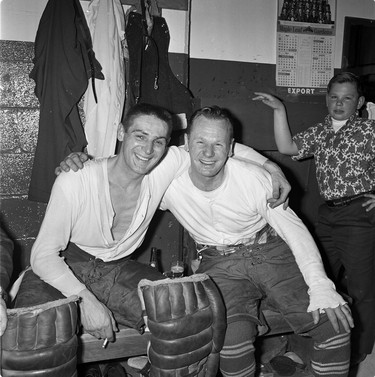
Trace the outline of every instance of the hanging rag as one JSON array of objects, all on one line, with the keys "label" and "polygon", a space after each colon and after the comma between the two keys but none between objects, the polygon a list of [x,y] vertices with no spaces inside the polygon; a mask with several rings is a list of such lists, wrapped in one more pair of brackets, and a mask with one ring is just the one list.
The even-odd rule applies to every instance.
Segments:
[{"label": "hanging rag", "polygon": [[150,34],[148,34],[145,15],[137,12],[130,12],[126,28],[126,35],[129,54],[129,83],[126,107],[128,108],[137,103],[148,103],[164,107],[173,114],[186,114],[187,118],[191,115],[194,109],[194,98],[190,92],[175,76],[170,67],[168,53],[170,38],[169,30],[166,21],[163,17],[153,16],[153,25]]},{"label": "hanging rag", "polygon": [[87,148],[88,154],[94,157],[107,157],[115,153],[118,126],[121,120],[125,99],[125,66],[122,45],[125,39],[125,21],[123,9],[120,0],[92,0],[88,7],[87,19],[89,28],[92,36],[93,46],[97,57],[101,63],[105,79],[96,84],[97,101],[96,103],[92,87],[89,85],[84,97],[84,111],[86,120],[84,127],[88,143]]},{"label": "hanging rag", "polygon": [[28,195],[29,200],[48,202],[52,186],[55,179],[54,169],[71,152],[83,150],[87,143],[77,105],[88,85],[88,77],[104,79],[100,63],[96,60],[92,45],[90,33],[79,0],[49,0],[40,20],[35,42],[35,56],[33,60],[34,66],[29,76],[36,82],[35,93],[40,103],[39,132]]}]

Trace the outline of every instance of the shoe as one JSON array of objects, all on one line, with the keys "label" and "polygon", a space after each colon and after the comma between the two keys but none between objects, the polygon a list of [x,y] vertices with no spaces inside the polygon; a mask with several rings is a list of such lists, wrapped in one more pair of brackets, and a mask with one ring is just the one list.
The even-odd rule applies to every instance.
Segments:
[{"label": "shoe", "polygon": [[296,353],[292,352],[287,352],[283,355],[289,358],[295,362],[296,368],[302,369],[302,370],[306,368],[306,364],[303,361]]},{"label": "shoe", "polygon": [[296,371],[296,366],[294,361],[288,357],[286,356],[275,356],[275,357],[271,359],[269,363],[272,368],[278,375],[283,376],[293,376]]},{"label": "shoe", "polygon": [[103,370],[103,377],[126,377],[127,375],[126,371],[125,370],[121,365],[120,363],[108,363],[110,364],[106,364]]},{"label": "shoe", "polygon": [[99,364],[91,364],[93,365],[85,366],[84,366],[83,370],[78,372],[78,376],[81,377],[102,377],[101,368],[100,370]]},{"label": "shoe", "polygon": [[129,358],[127,364],[132,368],[145,377],[148,377],[149,375],[151,365],[149,361],[147,356],[141,356],[137,357]]}]

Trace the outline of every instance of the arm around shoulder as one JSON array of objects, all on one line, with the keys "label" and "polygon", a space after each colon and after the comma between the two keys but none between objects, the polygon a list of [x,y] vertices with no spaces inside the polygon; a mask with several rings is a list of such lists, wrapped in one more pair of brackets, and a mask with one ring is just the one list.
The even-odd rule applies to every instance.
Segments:
[{"label": "arm around shoulder", "polygon": [[288,206],[289,201],[288,197],[291,189],[291,186],[285,176],[281,168],[275,163],[269,160],[264,163],[263,167],[270,173],[272,182],[273,194],[272,198],[267,201],[272,209],[282,204],[285,210]]},{"label": "arm around shoulder", "polygon": [[71,170],[75,172],[83,168],[84,164],[89,158],[89,157],[86,153],[82,152],[73,152],[68,155],[64,160],[60,162],[60,164],[55,170],[55,175],[59,175],[63,171],[67,172]]},{"label": "arm around shoulder", "polygon": [[282,204],[283,204],[284,209],[288,207],[288,197],[291,187],[283,172],[279,166],[275,163],[271,161],[259,153],[252,148],[239,143],[235,143],[234,150],[234,154],[233,158],[247,161],[259,164],[271,175],[273,191],[273,197],[268,200],[268,202],[272,208],[274,208]]}]

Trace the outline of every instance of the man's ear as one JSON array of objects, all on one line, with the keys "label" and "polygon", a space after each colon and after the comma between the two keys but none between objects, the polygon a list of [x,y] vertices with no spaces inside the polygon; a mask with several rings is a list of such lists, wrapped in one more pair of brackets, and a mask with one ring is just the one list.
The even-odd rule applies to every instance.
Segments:
[{"label": "man's ear", "polygon": [[184,137],[184,147],[185,151],[189,152],[188,141],[188,136],[185,132]]},{"label": "man's ear", "polygon": [[117,138],[119,141],[123,141],[124,137],[124,134],[125,132],[123,124],[120,122],[118,127],[117,134]]},{"label": "man's ear", "polygon": [[362,105],[363,106],[365,102],[365,98],[366,97],[363,96],[359,97],[357,106],[357,110],[361,109]]},{"label": "man's ear", "polygon": [[235,141],[236,140],[232,139],[230,145],[229,151],[228,153],[228,157],[233,157],[234,155],[234,151]]}]

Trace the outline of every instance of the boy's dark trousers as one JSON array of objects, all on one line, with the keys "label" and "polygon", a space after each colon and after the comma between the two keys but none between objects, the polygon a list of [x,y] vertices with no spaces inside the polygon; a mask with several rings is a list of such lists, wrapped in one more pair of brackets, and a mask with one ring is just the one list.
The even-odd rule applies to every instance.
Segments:
[{"label": "boy's dark trousers", "polygon": [[339,207],[330,207],[325,204],[320,205],[316,232],[324,252],[328,260],[330,270],[327,271],[338,287],[342,266],[344,270],[347,293],[353,300],[351,307],[355,326],[352,332],[352,350],[358,353],[371,354],[375,339],[375,220],[375,209],[368,212],[362,205],[368,198],[360,198],[347,205]]}]

